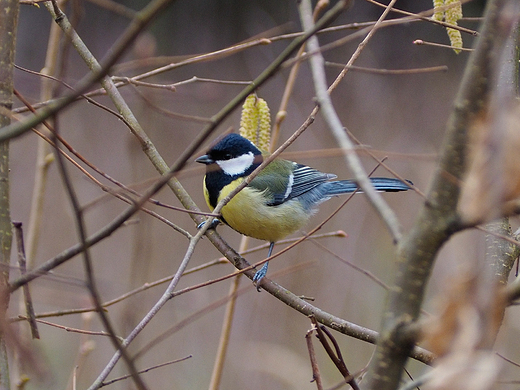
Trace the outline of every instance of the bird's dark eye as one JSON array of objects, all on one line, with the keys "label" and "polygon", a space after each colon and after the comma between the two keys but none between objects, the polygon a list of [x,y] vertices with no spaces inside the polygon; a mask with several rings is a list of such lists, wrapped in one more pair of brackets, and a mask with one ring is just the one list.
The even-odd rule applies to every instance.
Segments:
[{"label": "bird's dark eye", "polygon": [[233,158],[233,157],[230,153],[226,153],[225,155],[224,153],[223,160],[229,160]]}]

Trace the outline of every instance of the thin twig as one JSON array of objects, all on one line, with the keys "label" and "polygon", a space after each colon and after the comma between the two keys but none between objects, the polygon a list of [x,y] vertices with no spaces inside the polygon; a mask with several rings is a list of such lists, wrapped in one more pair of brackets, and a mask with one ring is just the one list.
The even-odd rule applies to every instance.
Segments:
[{"label": "thin twig", "polygon": [[[84,99],[89,103],[107,112],[117,118],[117,120],[122,121],[126,126],[130,127],[130,126],[123,116],[117,112],[102,104],[93,99],[86,94],[82,94],[77,97]],[[70,91],[75,92],[75,88],[70,85],[64,81],[60,79],[44,73],[38,72],[22,67],[18,65],[15,65],[16,68],[25,72],[32,74],[37,75],[45,79],[52,80],[59,83],[65,87]],[[23,109],[22,107],[12,110],[13,113],[21,113],[26,111],[30,111],[34,114],[36,114],[36,109],[41,108],[42,105],[45,105],[45,102],[38,103],[34,104],[28,104],[27,100],[21,102],[26,106]],[[56,24],[57,28],[59,28]]]},{"label": "thin twig", "polygon": [[[120,37],[108,52],[110,52],[101,63],[96,62],[88,63],[95,69],[76,84],[75,92],[66,95],[50,104],[36,115],[31,116],[22,121],[3,127],[0,133],[0,141],[2,141],[19,136],[72,103],[89,89],[91,85],[102,79],[123,53],[145,27],[149,24],[152,19],[170,3],[175,0],[153,0],[146,5],[142,10],[138,12],[130,24]],[[65,30],[69,38],[79,38],[71,27]],[[55,20],[58,24],[65,20],[65,16],[62,12],[59,16],[55,14]],[[89,49],[80,51],[82,54],[88,52]],[[55,11],[60,11],[57,7]]]},{"label": "thin twig", "polygon": [[307,347],[309,354],[313,376],[313,380],[316,384],[318,390],[323,390],[323,385],[315,352],[314,347],[312,341],[312,336],[316,328],[313,324],[313,328],[308,331],[305,336]]},{"label": "thin twig", "polygon": [[[136,288],[121,295],[102,304],[103,308],[107,308],[126,299],[139,293],[169,282],[173,279],[174,275],[165,277],[149,283],[145,283],[141,286]],[[55,317],[85,313],[95,311],[95,307],[84,307],[86,308],[81,308],[40,313],[36,314],[36,318],[40,319],[43,318]],[[183,276],[191,274],[208,268],[216,265],[229,264],[229,261],[225,258],[220,258],[208,262],[188,269],[183,273]],[[346,234],[342,231],[338,231],[334,232],[326,233],[310,236],[314,240],[330,237],[346,237]],[[267,249],[270,244],[263,244],[244,251],[239,253],[244,255]],[[301,238],[292,238],[278,241],[277,244],[285,244],[295,242]],[[20,316],[8,319],[11,322],[16,322],[26,320],[26,317]],[[70,282],[70,276],[63,275],[62,278]],[[51,273],[54,277],[58,276],[54,273]]]},{"label": "thin twig", "polygon": [[189,79],[172,84],[172,86],[176,87],[189,84],[196,82],[204,82],[217,84],[230,85],[251,85],[253,81],[225,80],[221,80],[194,76]]},{"label": "thin twig", "polygon": [[129,77],[113,76],[112,79],[114,82],[121,81],[131,84],[135,86],[141,86],[151,88],[164,90],[172,92],[176,92],[176,86],[172,84],[164,84],[150,83],[137,80],[135,80]]},{"label": "thin twig", "polygon": [[90,2],[98,6],[114,13],[125,17],[129,19],[132,19],[136,17],[136,12],[133,10],[123,5],[111,0],[87,0]]},{"label": "thin twig", "polygon": [[[153,366],[143,370],[139,371],[139,374],[145,373],[150,371],[170,365],[184,361],[189,359],[192,358],[192,355],[188,355],[188,356],[163,363]],[[125,375],[102,383],[101,387],[107,386],[119,381],[126,379],[130,377],[129,375]]]},{"label": "thin twig", "polygon": [[[145,327],[160,310],[173,296],[174,291],[192,256],[197,243],[202,237],[210,226],[207,222],[190,241],[189,245],[186,251],[183,259],[175,275],[161,297],[125,339],[122,343],[123,348],[126,348]],[[89,390],[94,390],[100,388],[104,381],[122,356],[121,352],[125,349],[121,350],[117,350],[116,352],[93,383],[89,388]]]},{"label": "thin twig", "polygon": [[346,67],[351,70],[360,72],[365,73],[373,74],[390,75],[405,75],[426,73],[439,72],[444,72],[448,71],[448,67],[444,65],[439,66],[425,67],[421,68],[399,69],[385,69],[371,68],[356,66],[348,66],[344,64],[326,61],[325,66],[340,68],[344,69]]},{"label": "thin twig", "polygon": [[[360,141],[355,137],[355,135],[348,131],[349,136],[355,143],[361,147],[363,151],[371,157],[376,163],[384,168],[394,176],[403,182],[406,182],[405,178],[403,177],[397,172],[391,168],[385,163],[384,159],[380,159],[376,157],[374,153],[368,148],[362,145]],[[423,198],[426,199],[426,195],[414,185],[409,183],[412,190],[413,190]]]},{"label": "thin twig", "polygon": [[[50,145],[54,147],[71,163],[93,182],[103,191],[123,201],[128,204],[133,204],[133,201],[128,197],[117,192],[103,184],[92,176],[62,149],[56,147],[55,143],[48,137],[40,131],[33,129],[36,134]],[[99,169],[75,150],[67,141],[54,131],[54,127],[47,121],[43,121],[43,124],[69,151],[90,168],[103,177],[124,190],[140,197],[139,193],[121,183]],[[191,234],[152,210],[142,207],[141,210],[159,220],[185,236],[190,239]],[[189,212],[187,210],[172,206],[166,205],[154,199],[148,199],[149,202],[163,207],[183,212]],[[30,104],[15,88],[14,91],[15,95],[33,112],[36,112]],[[208,213],[200,213],[204,215],[208,215]],[[84,207],[85,211],[88,207]],[[195,210],[191,212],[197,213]]]},{"label": "thin twig", "polygon": [[[110,337],[112,343],[116,349],[121,355],[126,365],[137,388],[141,390],[146,390],[147,387],[139,375],[133,361],[128,352],[117,337],[114,328],[111,323],[101,304],[101,300],[98,292],[90,255],[90,251],[86,245],[87,234],[82,210],[74,188],[73,187],[63,159],[62,155],[58,150],[58,139],[53,139],[56,145],[55,154],[62,180],[71,203],[75,218],[76,227],[79,240],[84,249],[80,252],[82,253],[88,290],[102,323]],[[57,8],[57,3],[53,0],[52,5],[56,13]]]},{"label": "thin twig", "polygon": [[[378,193],[374,189],[367,176],[356,153],[350,153],[354,150],[354,146],[349,138],[333,106],[330,96],[330,91],[334,90],[346,73],[348,69],[346,68],[341,72],[329,88],[327,88],[324,66],[324,60],[319,50],[319,44],[316,37],[312,37],[308,43],[309,50],[317,53],[311,57],[310,62],[318,103],[328,126],[341,148],[345,149],[345,158],[348,165],[354,175],[356,182],[364,192],[372,205],[376,210],[386,224],[393,239],[396,243],[400,241],[401,235],[400,226],[397,218],[392,210]],[[396,0],[392,0],[388,7],[371,30],[360,44],[346,65],[351,66],[358,57],[363,49],[374,34]],[[309,0],[301,1],[300,10],[302,22],[306,30],[312,28],[313,23]]]},{"label": "thin twig", "polygon": [[201,123],[211,123],[211,118],[196,116],[192,115],[173,112],[161,107],[154,103],[144,94],[136,88],[133,89],[141,99],[150,107],[157,112],[167,117],[172,118],[178,120],[182,120]]},{"label": "thin twig", "polygon": [[[222,375],[223,373],[225,360],[229,344],[232,323],[233,321],[238,294],[237,293],[239,289],[241,273],[232,279],[229,289],[226,308],[222,325],[221,334],[219,339],[219,343],[208,389],[213,390],[218,390],[220,387]],[[243,237],[242,240],[247,242],[248,240]],[[247,246],[245,243],[243,247]]]},{"label": "thin twig", "polygon": [[[89,355],[94,351],[96,347],[96,343],[92,339],[91,335],[83,333],[79,337],[79,342],[77,346],[77,350],[76,355],[74,361],[74,369],[69,378],[68,384],[65,388],[67,390],[74,386],[72,385],[82,373],[89,368],[87,364],[87,360]],[[95,313],[86,313],[81,316],[82,324],[82,330],[89,330],[91,324],[95,317]],[[50,324],[52,326],[56,324]]]},{"label": "thin twig", "polygon": [[455,47],[451,45],[442,44],[438,43],[425,41],[420,39],[418,39],[413,41],[413,44],[418,45],[430,46],[444,48],[453,50],[454,49],[464,51],[471,52],[475,49],[469,48],[459,47]]},{"label": "thin twig", "polygon": [[[227,303],[231,299],[237,299],[246,292],[255,291],[250,284],[237,290],[233,296],[227,295],[196,311],[183,319],[150,341],[137,352],[135,356],[137,358],[143,355],[155,346],[160,344],[170,336],[187,326],[191,326],[194,322],[203,316]],[[309,263],[299,263],[299,264],[274,273],[277,277],[282,275],[294,272],[294,270],[303,268],[309,266]],[[181,293],[192,291],[206,286],[208,285],[202,283],[189,289],[177,290],[176,296],[181,295]],[[239,273],[237,270],[236,272],[219,279],[218,281],[236,277]]]},{"label": "thin twig", "polygon": [[[322,325],[318,324],[314,316],[310,316],[310,319],[315,328],[317,335],[318,340],[319,340],[330,358],[345,380],[352,388],[354,390],[360,390],[355,380],[350,373],[346,365],[342,356],[341,351],[337,342],[327,328]],[[334,352],[332,349],[328,341],[329,340],[332,342],[334,347]]]},{"label": "thin twig", "polygon": [[[433,14],[433,10],[426,11],[420,14],[416,14],[402,10],[392,7],[391,11],[408,16],[417,17],[421,20],[431,23],[443,26],[443,27],[450,28],[464,32],[474,36],[478,36],[480,34],[474,30],[468,29],[464,27],[438,20],[425,16]],[[365,0],[380,7],[385,8],[387,7],[387,5],[373,0]],[[444,10],[457,6],[455,2],[443,7],[438,7]],[[464,0],[466,1],[461,1],[461,3],[465,3],[471,0]]]},{"label": "thin twig", "polygon": [[[272,37],[268,39],[264,38],[258,39],[237,44],[214,52],[206,53],[189,57],[178,62],[173,62],[176,58],[166,57],[160,57],[148,59],[140,66],[167,63],[166,65],[145,73],[130,77],[129,80],[138,81],[165,72],[195,63],[214,60],[238,53],[244,50],[261,45],[270,44],[281,40],[294,39],[299,37],[304,33],[300,32],[295,32]],[[408,17],[400,19],[387,20],[382,23],[382,26],[391,26],[418,21],[425,19],[436,24],[437,22],[425,16],[433,14],[431,10],[418,14],[412,14]],[[357,30],[373,26],[377,22],[364,22],[362,23],[354,23],[324,28],[316,33],[320,34],[348,30]],[[359,36],[364,35],[366,31],[359,31],[359,33],[353,34],[345,39],[339,40],[335,43],[328,45],[324,45],[320,50],[324,50],[331,49],[355,39]],[[87,93],[81,96],[88,97],[107,94],[104,89],[98,89]],[[136,66],[144,61],[142,60],[135,60],[127,63],[119,65],[119,69],[124,66],[129,67]],[[44,101],[33,105],[37,109],[53,103],[53,101]],[[130,82],[122,81],[116,83],[116,87],[122,87],[129,84]],[[291,66],[294,64],[294,60],[290,60],[281,67]],[[17,108],[12,112],[23,112],[27,109],[21,108]],[[465,31],[475,36],[477,31],[469,30]],[[302,59],[307,59],[312,52],[302,56]],[[465,29],[459,26],[452,27],[464,31]]]},{"label": "thin twig", "polygon": [[[48,172],[50,167],[54,161],[52,157],[52,149],[49,144],[38,138],[34,184],[32,191],[31,203],[27,233],[27,254],[28,268],[31,269],[36,255],[42,225],[45,195],[45,190],[48,179]],[[44,76],[39,79],[41,86],[40,99],[44,101],[54,98],[56,89],[56,85],[51,81],[57,73],[59,67],[58,63],[61,56],[59,55],[60,43],[62,36],[62,32],[58,25],[53,23],[50,28],[44,66],[41,73]],[[13,92],[22,102],[26,106],[28,105],[15,87]],[[14,68],[21,69],[16,64]]]},{"label": "thin twig", "polygon": [[[68,332],[90,335],[110,337],[110,334],[106,332],[102,331],[91,331],[83,329],[75,328],[61,325],[47,321],[39,319],[36,319],[37,322],[46,325],[50,326],[67,331]],[[29,318],[25,316],[20,316],[18,317],[22,320],[29,320]],[[121,341],[123,341],[121,337],[117,336]]]},{"label": "thin twig", "polygon": [[[23,287],[23,294],[25,302],[25,306],[27,317],[27,321],[29,322],[31,333],[33,339],[39,339],[40,337],[38,329],[36,322],[34,308],[28,284]],[[13,222],[17,244],[18,256],[18,262],[20,270],[22,275],[26,273],[26,259],[24,243],[23,237],[22,222]]]},{"label": "thin twig", "polygon": [[389,288],[389,286],[371,272],[364,269],[364,268],[360,267],[353,263],[345,259],[329,249],[329,247],[318,242],[313,239],[309,240],[316,245],[321,249],[327,252],[333,256],[338,260],[366,276],[387,291]]},{"label": "thin twig", "polygon": [[421,388],[419,387],[428,383],[428,381],[429,381],[433,379],[432,373],[431,372],[427,372],[427,373],[407,383],[406,383],[397,390],[416,390]]}]

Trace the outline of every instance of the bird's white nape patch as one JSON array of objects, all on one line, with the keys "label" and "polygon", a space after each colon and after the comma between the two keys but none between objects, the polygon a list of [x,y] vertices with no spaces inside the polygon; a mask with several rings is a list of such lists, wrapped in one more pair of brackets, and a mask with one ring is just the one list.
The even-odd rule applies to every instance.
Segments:
[{"label": "bird's white nape patch", "polygon": [[232,176],[241,174],[251,167],[254,161],[255,157],[252,152],[247,152],[249,153],[227,160],[221,160],[215,161],[223,171],[225,173]]}]

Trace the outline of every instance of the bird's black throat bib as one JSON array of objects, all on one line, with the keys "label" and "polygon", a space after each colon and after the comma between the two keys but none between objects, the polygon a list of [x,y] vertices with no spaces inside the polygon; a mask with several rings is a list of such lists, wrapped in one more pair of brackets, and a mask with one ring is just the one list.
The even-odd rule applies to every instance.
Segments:
[{"label": "bird's black throat bib", "polygon": [[230,175],[225,173],[219,168],[217,164],[212,164],[207,167],[207,171],[205,179],[205,183],[208,193],[209,201],[210,205],[214,208],[217,206],[220,193],[223,188],[241,177],[246,177],[250,175],[261,163],[253,163],[244,173],[237,175]]}]

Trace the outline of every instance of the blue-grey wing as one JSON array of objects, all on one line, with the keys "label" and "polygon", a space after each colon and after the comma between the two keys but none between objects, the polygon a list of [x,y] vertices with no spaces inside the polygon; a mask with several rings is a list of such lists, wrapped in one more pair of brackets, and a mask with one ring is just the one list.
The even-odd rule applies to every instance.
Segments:
[{"label": "blue-grey wing", "polygon": [[274,206],[295,198],[300,197],[324,183],[336,177],[335,175],[323,173],[317,170],[301,164],[294,163],[294,168],[289,177],[284,193],[278,193],[274,194],[272,202],[269,204]]}]

